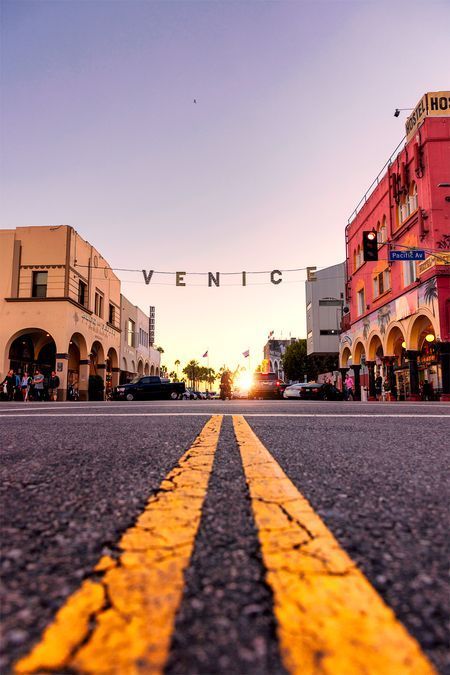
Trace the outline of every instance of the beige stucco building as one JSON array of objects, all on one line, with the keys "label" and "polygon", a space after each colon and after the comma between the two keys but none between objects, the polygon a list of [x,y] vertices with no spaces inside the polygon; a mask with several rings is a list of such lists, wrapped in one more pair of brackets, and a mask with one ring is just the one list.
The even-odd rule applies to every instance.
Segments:
[{"label": "beige stucco building", "polygon": [[120,357],[121,382],[126,382],[136,375],[160,375],[160,352],[150,344],[149,316],[144,313],[140,308],[130,302],[125,296],[121,295],[121,321],[122,335]]},{"label": "beige stucco building", "polygon": [[83,238],[70,226],[62,225],[54,227],[22,227],[0,231],[0,373],[2,380],[10,366],[19,372],[33,372],[37,366],[46,374],[55,368],[61,383],[58,397],[62,400],[66,399],[68,385],[72,384],[78,389],[81,400],[87,398],[89,375],[100,375],[108,386],[114,386],[119,381],[120,327],[120,282],[98,250]]}]

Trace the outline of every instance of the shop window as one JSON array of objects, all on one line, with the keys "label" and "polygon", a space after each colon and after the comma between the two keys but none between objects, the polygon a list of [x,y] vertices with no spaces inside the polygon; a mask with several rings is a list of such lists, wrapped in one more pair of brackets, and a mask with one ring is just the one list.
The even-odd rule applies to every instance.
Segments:
[{"label": "shop window", "polygon": [[127,345],[130,347],[135,347],[135,322],[128,318],[127,323],[127,328],[126,332],[127,336]]},{"label": "shop window", "polygon": [[101,292],[96,290],[95,295],[94,312],[98,317],[103,318],[103,304],[104,300],[103,295]]},{"label": "shop window", "polygon": [[362,315],[364,313],[365,309],[365,295],[364,288],[363,288],[357,292],[357,312],[358,316]]},{"label": "shop window", "polygon": [[87,304],[87,284],[81,280],[79,280],[78,293],[78,303],[81,305],[86,306]]},{"label": "shop window", "polygon": [[415,282],[416,278],[416,265],[414,261],[402,261],[403,271],[403,282],[404,288]]},{"label": "shop window", "polygon": [[32,297],[37,298],[47,298],[47,292],[48,272],[34,271],[32,278]]}]

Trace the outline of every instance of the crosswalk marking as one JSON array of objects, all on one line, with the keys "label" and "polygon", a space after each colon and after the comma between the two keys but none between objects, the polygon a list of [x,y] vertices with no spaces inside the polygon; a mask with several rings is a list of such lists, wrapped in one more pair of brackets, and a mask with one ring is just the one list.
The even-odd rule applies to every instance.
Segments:
[{"label": "crosswalk marking", "polygon": [[267,575],[267,581],[273,592],[281,656],[287,671],[292,675],[315,675],[319,674],[340,675],[429,675],[435,671],[414,640],[340,546],[323,522],[254,433],[242,415],[237,415],[232,418],[240,451]]},{"label": "crosswalk marking", "polygon": [[15,673],[58,672],[62,669],[81,673],[129,675],[140,673],[158,674],[162,672],[167,659],[177,609],[181,601],[184,584],[183,574],[190,561],[222,424],[222,416],[216,415],[209,420],[194,443],[162,483],[157,494],[151,497],[145,509],[133,527],[126,531],[118,545],[121,552],[118,561],[108,557],[100,558],[95,571],[102,578],[85,581],[58,612],[54,621],[44,632],[41,642],[15,665]]}]

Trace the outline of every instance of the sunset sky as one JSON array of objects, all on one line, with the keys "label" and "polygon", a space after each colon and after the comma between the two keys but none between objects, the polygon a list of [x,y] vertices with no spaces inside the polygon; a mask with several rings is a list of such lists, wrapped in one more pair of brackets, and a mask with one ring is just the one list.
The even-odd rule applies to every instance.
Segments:
[{"label": "sunset sky", "polygon": [[[349,215],[404,134],[405,114],[395,119],[393,109],[413,107],[425,91],[449,89],[450,2],[342,2],[256,2],[37,1],[3,2],[1,21],[1,228],[68,223],[99,249],[112,266],[117,268],[196,272],[231,272],[329,266],[344,260],[344,229]],[[207,277],[186,275],[186,288],[176,288],[174,276],[156,276],[147,287],[140,273],[120,272],[123,293],[146,312],[151,304],[157,307],[157,343],[165,349],[163,361],[171,371],[174,360],[199,359],[209,349],[210,366],[245,364],[242,353],[249,348],[253,366],[262,360],[262,348],[271,330],[278,337],[305,337],[304,272],[286,274],[283,283],[273,286],[268,275],[249,276],[244,289],[238,277],[228,277],[221,288],[207,288]]]}]

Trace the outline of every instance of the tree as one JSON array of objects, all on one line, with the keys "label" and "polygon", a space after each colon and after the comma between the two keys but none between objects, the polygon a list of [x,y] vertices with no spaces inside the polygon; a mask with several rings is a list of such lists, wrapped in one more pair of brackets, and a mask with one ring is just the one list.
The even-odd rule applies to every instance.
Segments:
[{"label": "tree", "polygon": [[301,339],[287,346],[286,350],[282,358],[284,373],[289,380],[303,380],[308,370],[307,354],[306,339]]},{"label": "tree", "polygon": [[196,388],[196,383],[198,382],[200,373],[200,367],[199,363],[195,360],[191,360],[185,367],[182,372],[184,373],[188,379],[191,388],[195,390]]},{"label": "tree", "polygon": [[174,363],[174,364],[176,368],[176,377],[178,380],[178,372],[180,364],[180,360],[176,359]]},{"label": "tree", "polygon": [[324,356],[312,355],[308,356],[307,353],[306,339],[301,339],[293,343],[287,347],[284,355],[282,358],[284,371],[287,378],[291,380],[302,380],[306,377],[308,381],[316,381],[319,374],[327,372],[332,372],[336,370],[338,366],[338,355],[329,354]]}]

